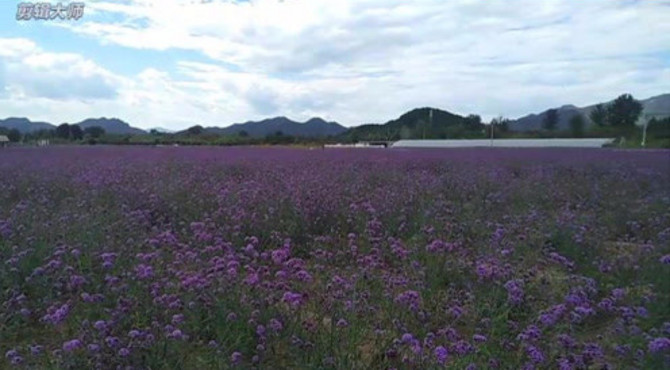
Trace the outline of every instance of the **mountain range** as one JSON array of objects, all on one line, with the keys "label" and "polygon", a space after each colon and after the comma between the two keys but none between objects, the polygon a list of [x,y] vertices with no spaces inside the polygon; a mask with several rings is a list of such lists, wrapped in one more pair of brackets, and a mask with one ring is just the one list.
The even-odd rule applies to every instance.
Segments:
[{"label": "mountain range", "polygon": [[398,118],[387,122],[384,124],[366,124],[351,128],[343,135],[347,140],[357,141],[361,140],[368,141],[382,140],[386,141],[404,139],[439,138],[446,138],[450,136],[449,133],[459,128],[464,128],[466,122],[466,118],[452,113],[434,108],[425,107],[412,110],[402,115]]},{"label": "mountain range", "polygon": [[[335,122],[328,122],[320,118],[313,118],[305,122],[297,122],[285,117],[276,117],[258,121],[251,121],[235,124],[225,127],[198,127],[201,132],[219,135],[242,135],[258,138],[279,133],[292,136],[315,137],[335,136],[352,140],[395,140],[401,138],[446,138],[457,132],[473,128],[468,118],[442,110],[428,107],[411,110],[395,119],[382,124],[365,124],[348,129]],[[150,131],[137,128],[117,118],[91,118],[75,123],[84,129],[88,127],[98,126],[103,128],[107,133],[139,135],[146,134]],[[596,104],[579,108],[573,105],[566,105],[556,108],[558,115],[557,130],[568,130],[570,119],[576,115],[582,115],[587,126],[593,124],[589,116]],[[18,130],[23,133],[55,129],[56,125],[46,122],[31,121],[27,118],[11,117],[0,121],[0,127]],[[528,131],[541,130],[545,118],[549,109],[509,121],[509,129],[513,131]],[[670,93],[640,100],[643,106],[643,114],[655,113],[664,116],[670,116]],[[173,133],[173,131],[155,127],[157,133]],[[188,134],[188,129],[174,134]]]},{"label": "mountain range", "polygon": [[[101,127],[108,133],[117,134],[130,134],[134,135],[141,134],[147,134],[147,132],[141,129],[130,126],[129,124],[117,118],[103,118],[90,118],[74,124],[79,126],[83,129],[96,126]],[[17,129],[23,134],[30,133],[42,130],[53,130],[58,126],[47,122],[39,122],[31,121],[27,118],[11,117],[0,121],[0,127],[4,127],[8,129]]]},{"label": "mountain range", "polygon": [[[566,105],[556,108],[558,115],[558,119],[557,130],[569,130],[570,126],[569,121],[576,115],[581,115],[587,127],[593,125],[590,114],[597,104],[581,107],[571,105]],[[509,122],[509,129],[513,131],[534,131],[542,129],[544,120],[550,108],[540,113],[528,115]],[[670,116],[670,94],[663,94],[639,101],[643,107],[642,115],[654,113],[666,116]],[[601,103],[604,107],[612,101]]]},{"label": "mountain range", "polygon": [[[318,137],[335,136],[344,132],[348,129],[335,122],[328,122],[320,118],[312,118],[305,122],[297,122],[284,117],[276,117],[258,121],[250,121],[243,123],[234,124],[223,128],[219,127],[208,127],[203,129],[205,133],[221,135],[240,135],[244,132],[248,137],[260,138],[276,134],[280,132],[284,135],[308,137]],[[186,130],[180,133],[186,133]]]}]

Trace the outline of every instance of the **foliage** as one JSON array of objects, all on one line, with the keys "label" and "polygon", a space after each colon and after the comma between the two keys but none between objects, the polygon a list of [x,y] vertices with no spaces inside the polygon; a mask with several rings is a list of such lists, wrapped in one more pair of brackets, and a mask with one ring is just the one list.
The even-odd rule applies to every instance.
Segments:
[{"label": "foliage", "polygon": [[70,137],[74,140],[79,140],[83,139],[84,133],[84,132],[79,125],[70,125]]},{"label": "foliage", "polygon": [[641,103],[633,98],[633,96],[629,94],[624,94],[614,99],[616,100],[607,107],[607,121],[609,125],[616,127],[634,127],[642,111],[643,107]]},{"label": "foliage", "polygon": [[200,135],[204,133],[204,128],[201,126],[197,125],[187,129],[187,134],[190,135]]},{"label": "foliage", "polygon": [[559,113],[557,109],[551,109],[546,112],[543,122],[543,128],[547,130],[551,131],[555,130],[558,124],[559,117]]},{"label": "foliage", "polygon": [[21,141],[21,136],[22,138],[21,132],[17,129],[9,129],[7,133],[7,138],[8,138],[10,142],[14,142],[15,143]]},{"label": "foliage", "polygon": [[57,126],[55,131],[56,137],[63,139],[69,139],[70,137],[71,130],[70,129],[70,125],[66,123],[60,124],[62,125]]},{"label": "foliage", "polygon": [[581,114],[575,114],[570,120],[570,126],[571,132],[573,137],[580,138],[578,137],[583,137],[584,133],[585,125],[584,120]]},{"label": "foliage", "polygon": [[87,136],[91,138],[95,138],[95,139],[99,138],[105,134],[105,129],[99,126],[92,126],[85,129],[84,129],[83,133]]},{"label": "foliage", "polygon": [[602,104],[597,104],[590,113],[589,117],[590,117],[591,121],[598,126],[605,126],[605,125],[607,121],[607,108]]}]

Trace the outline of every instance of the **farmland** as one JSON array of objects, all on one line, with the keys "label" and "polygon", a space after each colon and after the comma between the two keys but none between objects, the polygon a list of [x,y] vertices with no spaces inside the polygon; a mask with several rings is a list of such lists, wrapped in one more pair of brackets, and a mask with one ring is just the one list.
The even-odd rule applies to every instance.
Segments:
[{"label": "farmland", "polygon": [[670,151],[626,151],[589,149],[315,150],[276,148],[221,148],[50,147],[0,149],[0,368],[132,368],[137,369],[276,368],[373,369],[459,368],[476,369],[499,368],[668,368],[670,359]]}]

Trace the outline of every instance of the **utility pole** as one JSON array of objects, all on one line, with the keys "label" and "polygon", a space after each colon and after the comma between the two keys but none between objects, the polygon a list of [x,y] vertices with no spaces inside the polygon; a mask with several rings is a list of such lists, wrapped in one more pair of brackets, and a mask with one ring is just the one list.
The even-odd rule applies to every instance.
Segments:
[{"label": "utility pole", "polygon": [[646,138],[647,130],[649,119],[647,115],[644,115],[643,120],[644,118],[643,129],[643,133],[641,145],[644,148],[646,145]]},{"label": "utility pole", "polygon": [[496,119],[493,119],[490,124],[490,133],[491,131],[490,140],[490,145],[492,148],[493,144],[494,132],[494,128],[496,121]]},{"label": "utility pole", "polygon": [[648,125],[649,121],[656,118],[661,119],[668,116],[667,114],[658,112],[649,112],[642,115],[643,123],[643,133],[641,145],[643,148],[646,147],[646,142]]}]

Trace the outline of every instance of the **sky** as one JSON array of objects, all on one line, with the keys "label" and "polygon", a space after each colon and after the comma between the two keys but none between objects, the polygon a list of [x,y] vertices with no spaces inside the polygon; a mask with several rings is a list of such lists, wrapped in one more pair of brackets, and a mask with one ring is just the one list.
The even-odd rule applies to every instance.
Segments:
[{"label": "sky", "polygon": [[670,0],[200,0],[84,0],[85,12],[80,20],[16,20],[18,1],[2,0],[0,10],[0,118],[15,116],[56,123],[77,122],[90,117],[118,117],[139,128],[183,129],[194,125],[219,126],[282,115],[301,122],[316,116],[348,126],[386,122],[413,108],[430,106],[459,114],[479,114],[486,120],[496,116],[514,118],[567,104],[583,106],[612,99],[625,92],[641,99],[670,92]]}]

